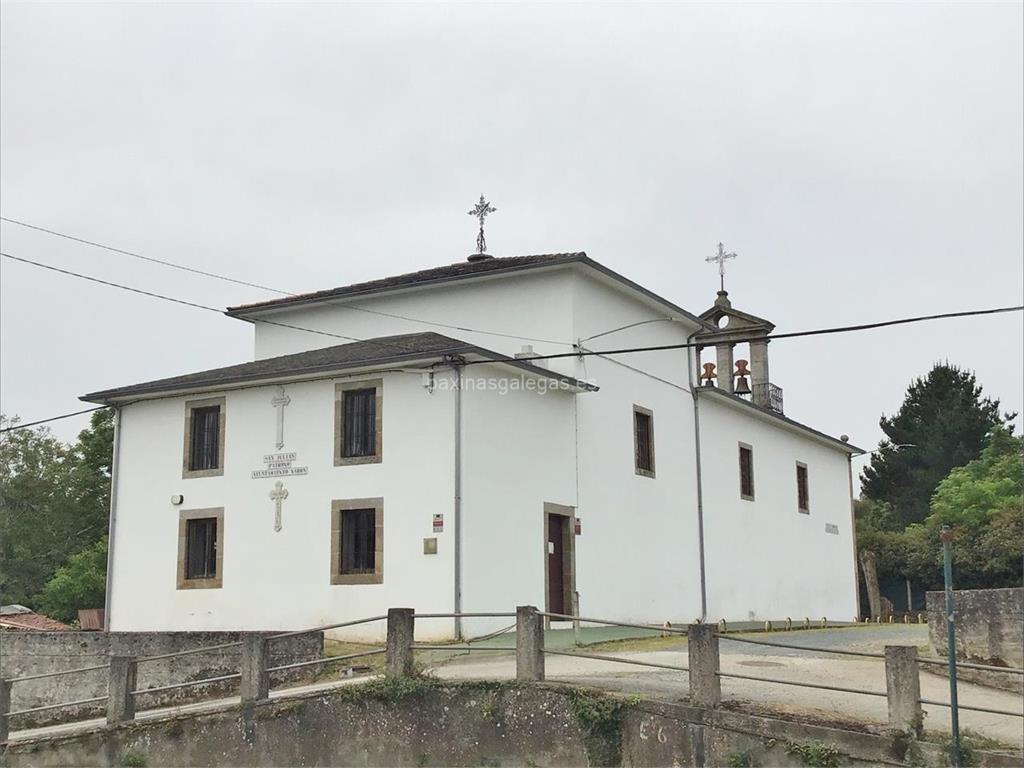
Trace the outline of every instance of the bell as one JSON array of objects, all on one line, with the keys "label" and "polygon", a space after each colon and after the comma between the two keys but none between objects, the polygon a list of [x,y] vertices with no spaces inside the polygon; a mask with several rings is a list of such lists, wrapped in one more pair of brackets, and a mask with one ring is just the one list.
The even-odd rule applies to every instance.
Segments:
[{"label": "bell", "polygon": [[734,394],[740,395],[751,394],[751,390],[747,378],[750,374],[748,367],[748,361],[744,359],[740,359],[736,361],[736,370],[734,374],[736,381],[734,389]]},{"label": "bell", "polygon": [[717,377],[715,371],[715,363],[703,363],[704,374],[700,377],[704,383],[704,386],[708,386],[712,387],[715,386],[714,381]]}]

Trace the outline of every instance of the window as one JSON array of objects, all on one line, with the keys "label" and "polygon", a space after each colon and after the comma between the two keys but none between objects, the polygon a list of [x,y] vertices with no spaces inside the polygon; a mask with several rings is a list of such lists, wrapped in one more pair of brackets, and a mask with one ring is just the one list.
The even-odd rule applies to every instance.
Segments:
[{"label": "window", "polygon": [[335,465],[377,463],[382,460],[382,380],[336,384],[335,411]]},{"label": "window", "polygon": [[753,452],[751,446],[740,442],[739,448],[740,495],[742,499],[752,501],[754,500]]},{"label": "window", "polygon": [[340,571],[341,575],[374,573],[375,527],[375,509],[369,508],[346,510],[341,511],[341,550]]},{"label": "window", "polygon": [[224,460],[225,402],[224,397],[186,402],[183,471],[183,478],[209,477],[223,475]]},{"label": "window", "polygon": [[798,500],[798,512],[809,514],[810,510],[809,505],[808,476],[808,472],[807,465],[797,461],[796,466],[797,494]]},{"label": "window", "polygon": [[383,503],[381,498],[338,500],[332,502],[331,584],[379,584],[383,582]]},{"label": "window", "polygon": [[223,508],[213,508],[211,509],[184,510],[180,513],[179,532],[177,588],[184,589],[218,588],[222,586],[223,544]]},{"label": "window", "polygon": [[634,429],[635,469],[636,474],[647,477],[655,478],[653,423],[653,412],[640,406],[633,405]]}]

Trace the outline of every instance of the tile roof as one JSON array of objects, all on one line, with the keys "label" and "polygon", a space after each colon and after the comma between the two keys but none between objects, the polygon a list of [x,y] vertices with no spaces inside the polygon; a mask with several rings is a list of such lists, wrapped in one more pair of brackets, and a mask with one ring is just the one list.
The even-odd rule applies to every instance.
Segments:
[{"label": "tile roof", "polygon": [[382,337],[286,355],[256,361],[90,393],[79,398],[88,402],[106,403],[128,397],[201,390],[263,380],[331,373],[351,368],[406,364],[410,362],[441,358],[447,355],[471,355],[514,366],[535,375],[556,379],[586,390],[594,390],[594,386],[540,367],[523,360],[518,360],[456,339],[431,332]]},{"label": "tile roof", "polygon": [[0,615],[0,629],[7,630],[57,631],[63,631],[72,630],[70,626],[44,615],[28,612],[29,613],[8,614]]},{"label": "tile roof", "polygon": [[455,280],[489,274],[495,274],[531,268],[589,260],[584,252],[563,253],[493,258],[470,262],[466,261],[428,269],[335,288],[231,307],[226,312],[230,315],[243,315],[250,311],[275,308],[318,301],[326,299],[352,296]]},{"label": "tile roof", "polygon": [[478,261],[466,261],[419,271],[336,288],[231,307],[224,312],[229,316],[247,319],[250,315],[264,311],[303,305],[338,298],[348,298],[407,288],[413,288],[490,275],[513,273],[528,269],[579,263],[650,299],[707,329],[713,329],[711,325],[697,318],[694,314],[605,266],[589,258],[585,252],[568,252],[562,253],[490,258]]}]

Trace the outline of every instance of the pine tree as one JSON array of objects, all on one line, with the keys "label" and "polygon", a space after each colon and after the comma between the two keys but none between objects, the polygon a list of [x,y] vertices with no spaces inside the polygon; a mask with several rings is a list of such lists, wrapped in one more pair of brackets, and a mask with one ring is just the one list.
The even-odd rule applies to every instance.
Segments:
[{"label": "pine tree", "polygon": [[979,456],[989,433],[995,428],[1011,421],[1016,414],[1000,414],[1000,400],[984,397],[973,373],[947,364],[936,364],[926,377],[915,380],[908,388],[904,402],[894,416],[881,418],[880,425],[886,437],[863,472],[863,495],[875,501],[888,503],[901,526],[923,521],[929,513],[930,500],[938,485],[953,468],[965,465]]}]

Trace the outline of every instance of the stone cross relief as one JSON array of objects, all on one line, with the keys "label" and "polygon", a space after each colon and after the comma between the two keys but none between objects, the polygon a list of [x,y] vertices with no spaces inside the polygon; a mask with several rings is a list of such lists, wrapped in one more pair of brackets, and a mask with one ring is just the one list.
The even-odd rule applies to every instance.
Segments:
[{"label": "stone cross relief", "polygon": [[269,494],[270,499],[274,501],[275,507],[274,532],[279,532],[282,528],[282,504],[284,500],[288,498],[289,493],[281,481],[277,481]]},{"label": "stone cross relief", "polygon": [[276,448],[279,450],[284,447],[284,408],[291,403],[290,397],[286,395],[283,387],[279,387],[278,393],[270,402],[277,410],[277,431]]}]

